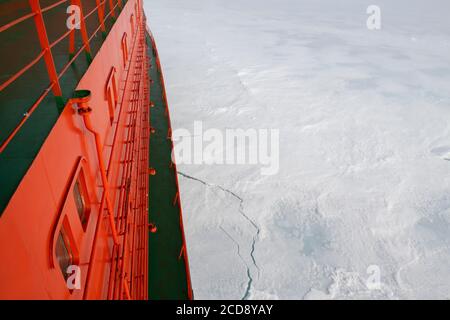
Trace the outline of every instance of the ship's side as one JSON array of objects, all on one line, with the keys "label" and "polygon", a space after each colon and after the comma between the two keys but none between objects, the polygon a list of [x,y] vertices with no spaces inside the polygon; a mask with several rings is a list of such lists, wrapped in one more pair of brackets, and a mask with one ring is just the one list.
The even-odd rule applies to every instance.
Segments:
[{"label": "ship's side", "polygon": [[[14,71],[14,62],[6,66],[0,79],[0,113],[2,119],[0,158],[0,298],[53,299],[191,299],[192,295],[176,168],[171,158],[172,145],[169,113],[161,67],[153,37],[147,29],[141,0],[118,1],[58,1],[30,0],[26,1],[6,1],[2,8],[4,15],[0,17],[1,57],[16,61],[10,51],[33,42],[39,49],[35,64],[22,66]],[[81,9],[81,22],[76,29],[66,29],[68,15],[76,11],[65,10],[70,5]],[[28,23],[34,34],[21,27],[21,23]],[[19,116],[12,108],[20,106]],[[43,86],[34,97],[32,91]],[[51,34],[59,24],[59,33]]]}]

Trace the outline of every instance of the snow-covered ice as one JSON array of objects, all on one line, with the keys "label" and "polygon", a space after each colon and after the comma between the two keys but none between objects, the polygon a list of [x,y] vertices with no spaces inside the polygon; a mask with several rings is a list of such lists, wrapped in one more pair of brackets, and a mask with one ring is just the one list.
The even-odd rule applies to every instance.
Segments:
[{"label": "snow-covered ice", "polygon": [[[194,121],[202,121],[206,128],[274,128],[280,130],[280,171],[274,176],[262,176],[257,165],[179,165],[186,234],[194,293],[197,299],[423,299],[427,298],[450,299],[450,25],[448,0],[190,0],[145,0],[145,8],[149,24],[157,42],[165,77],[173,127],[192,129]],[[373,3],[381,8],[381,30],[369,31],[366,26],[367,7]],[[373,289],[367,284],[379,268],[381,284]]]}]

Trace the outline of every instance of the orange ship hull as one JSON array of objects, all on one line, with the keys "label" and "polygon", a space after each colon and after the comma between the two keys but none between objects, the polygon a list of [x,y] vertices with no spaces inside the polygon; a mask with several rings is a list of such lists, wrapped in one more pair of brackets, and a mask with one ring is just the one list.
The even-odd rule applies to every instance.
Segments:
[{"label": "orange ship hull", "polygon": [[[9,201],[0,218],[0,299],[149,299],[149,273],[159,270],[149,270],[149,202],[149,174],[150,162],[149,142],[151,134],[150,97],[153,82],[147,71],[152,67],[161,69],[158,58],[156,65],[152,66],[146,39],[151,37],[152,47],[155,53],[154,41],[147,29],[141,1],[110,1],[110,16],[116,7],[114,22],[98,51],[70,97],[65,101],[62,111]],[[179,224],[182,240],[179,259],[186,273],[183,286],[186,300],[192,298],[188,261],[179,200],[173,202],[180,214]],[[105,1],[98,2],[97,9],[100,24],[97,31],[101,31],[102,13],[107,20],[107,13],[98,11],[105,7]],[[89,42],[90,33],[83,34],[83,25],[80,34],[85,44]],[[13,134],[7,143],[15,143]],[[52,92],[57,97],[57,91],[53,85]],[[167,108],[165,90],[162,94]],[[87,50],[85,45],[77,54]],[[71,55],[76,54],[72,46]]]}]

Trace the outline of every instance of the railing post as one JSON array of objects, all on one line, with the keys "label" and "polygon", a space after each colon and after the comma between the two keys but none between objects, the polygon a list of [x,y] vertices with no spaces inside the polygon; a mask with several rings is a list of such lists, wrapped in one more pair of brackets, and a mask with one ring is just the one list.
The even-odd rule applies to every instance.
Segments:
[{"label": "railing post", "polygon": [[114,12],[114,7],[113,0],[109,0],[109,4],[111,13],[111,15],[113,18],[114,19],[116,18],[115,11]]},{"label": "railing post", "polygon": [[69,34],[69,53],[70,59],[72,59],[75,53],[75,29],[72,29]]},{"label": "railing post", "polygon": [[47,34],[43,17],[40,5],[39,0],[29,0],[29,2],[32,12],[35,13],[34,18],[35,23],[41,48],[44,50],[44,58],[46,65],[47,71],[51,82],[54,84],[52,90],[57,99],[57,102],[60,98],[62,103],[62,92],[59,81],[58,76],[56,69]]},{"label": "railing post", "polygon": [[80,30],[82,38],[82,40],[85,50],[87,60],[89,64],[92,62],[92,58],[88,35],[83,10],[83,8],[80,0],[71,0],[71,3],[79,7],[80,11]]},{"label": "railing post", "polygon": [[140,10],[139,5],[139,1],[136,1],[135,4],[136,19],[138,24],[140,23],[140,13],[139,8]]},{"label": "railing post", "polygon": [[106,30],[104,22],[104,12],[103,8],[104,2],[107,0],[96,0],[97,10],[98,17],[101,28],[101,30],[104,36],[106,35]]}]

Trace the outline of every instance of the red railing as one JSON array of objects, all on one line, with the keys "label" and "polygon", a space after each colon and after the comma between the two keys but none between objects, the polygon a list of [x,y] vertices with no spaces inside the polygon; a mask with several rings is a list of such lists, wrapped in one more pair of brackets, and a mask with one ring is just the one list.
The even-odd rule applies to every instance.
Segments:
[{"label": "red railing", "polygon": [[[108,288],[108,299],[144,299],[147,295],[146,280],[146,269],[138,270],[140,280],[136,281],[135,276],[137,272],[133,272],[128,275],[133,277],[128,279],[126,264],[132,267],[137,265],[131,261],[129,265],[124,249],[128,241],[129,226],[126,222],[131,217],[136,215],[129,214],[128,204],[126,200],[127,192],[127,179],[131,179],[132,174],[131,169],[136,140],[134,136],[138,121],[136,119],[139,110],[142,110],[142,101],[139,105],[138,101],[149,99],[148,95],[139,95],[139,92],[132,90],[131,109],[130,111],[125,110],[126,103],[125,100],[126,95],[122,94],[118,102],[120,106],[119,114],[116,116],[120,119],[125,112],[131,112],[132,115],[130,120],[126,139],[124,160],[122,164],[123,168],[123,175],[120,183],[122,187],[119,193],[119,202],[114,224],[120,234],[120,246],[114,245],[111,254],[111,263],[112,263]],[[136,55],[142,54],[143,46],[143,35],[139,33],[142,28],[138,23],[131,42],[130,54],[126,62],[124,83],[132,83],[133,87],[139,86],[140,88],[146,83],[142,76],[146,67],[136,62],[136,69],[142,69],[140,73],[134,74],[131,65],[135,52],[138,51]],[[119,138],[117,126],[113,135],[113,141],[107,166],[107,180],[110,176],[113,156],[119,143]],[[98,247],[97,242],[99,238],[100,222],[97,222],[92,248],[89,261],[93,261]],[[89,299],[89,294],[93,270],[91,265],[88,270],[83,296],[84,299]],[[133,226],[147,229],[146,218],[147,216],[146,205],[142,214],[138,218],[144,221],[145,225]],[[105,208],[107,200],[104,192],[101,198],[99,211],[103,212]],[[141,252],[141,259],[145,260],[146,248],[142,249],[142,246],[146,246],[147,241],[140,241],[144,243],[140,246]],[[149,191],[144,191],[140,195],[146,195]],[[139,286],[139,291],[135,290],[133,286]],[[132,252],[131,259],[136,255]],[[148,184],[142,186],[148,188]],[[148,154],[148,152],[143,152],[143,154]],[[141,100],[137,99],[141,96]]]},{"label": "red railing", "polygon": [[[149,97],[148,86],[149,82],[147,71],[148,67],[145,52],[145,40],[142,26],[138,26],[135,35],[140,43],[136,53],[136,71],[132,80],[131,112],[132,116],[129,122],[129,129],[127,133],[127,144],[125,148],[125,174],[122,178],[122,190],[119,201],[121,209],[117,219],[119,229],[124,236],[122,247],[114,252],[113,261],[116,261],[116,265],[112,267],[109,295],[110,299],[122,299],[125,295],[126,299],[144,299],[147,295],[146,280],[147,270],[142,262],[146,260],[147,250],[147,238],[148,228],[147,219],[148,215],[147,208],[147,198],[148,190],[147,175],[148,157],[148,109]],[[128,186],[126,181],[134,176],[137,178]],[[121,259],[122,263],[118,264]]]},{"label": "red railing", "polygon": [[[39,0],[28,0],[30,6],[31,12],[0,27],[0,33],[7,31],[25,21],[33,17],[37,31],[41,48],[41,52],[34,59],[19,70],[2,83],[0,85],[0,92],[1,92],[22,76],[44,58],[50,82],[48,86],[38,98],[28,109],[24,114],[22,118],[0,146],[0,153],[3,152],[29,118],[41,103],[48,95],[52,90],[55,97],[62,97],[62,91],[60,85],[60,79],[84,50],[90,57],[90,43],[99,30],[105,31],[105,21],[110,17],[116,17],[115,10],[117,7],[122,8],[122,0],[108,0],[110,9],[108,15],[104,15],[107,0],[96,0],[96,7],[84,16],[83,12],[83,8],[80,0],[61,0],[41,9]],[[75,53],[75,30],[68,30],[64,34],[54,41],[50,43],[48,37],[43,17],[43,13],[69,2],[72,5],[78,5],[81,11],[80,31],[82,35],[83,44]],[[52,53],[52,48],[69,36],[70,45],[69,52],[71,58],[63,67],[59,73],[57,72]],[[89,38],[88,35],[85,21],[96,11],[100,23]]]}]

